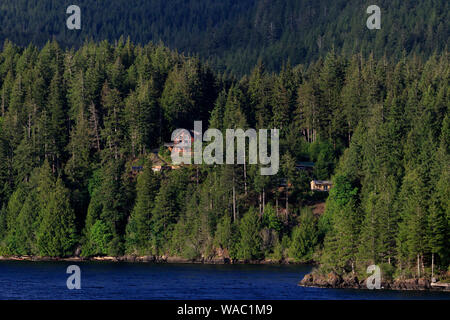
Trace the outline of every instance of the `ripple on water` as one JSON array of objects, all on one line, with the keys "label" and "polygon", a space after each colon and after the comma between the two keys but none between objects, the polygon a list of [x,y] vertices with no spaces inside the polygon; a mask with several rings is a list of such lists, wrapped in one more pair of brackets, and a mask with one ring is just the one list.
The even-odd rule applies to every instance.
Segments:
[{"label": "ripple on water", "polygon": [[82,290],[67,290],[66,285],[67,276],[66,271],[67,266],[75,263],[59,262],[38,262],[0,261],[0,299],[194,299],[253,299],[257,300],[280,299],[450,299],[450,293],[353,290],[310,288],[299,287],[297,284],[302,277],[311,270],[311,266],[237,265],[209,265],[141,264],[105,262],[78,262],[82,272]]}]

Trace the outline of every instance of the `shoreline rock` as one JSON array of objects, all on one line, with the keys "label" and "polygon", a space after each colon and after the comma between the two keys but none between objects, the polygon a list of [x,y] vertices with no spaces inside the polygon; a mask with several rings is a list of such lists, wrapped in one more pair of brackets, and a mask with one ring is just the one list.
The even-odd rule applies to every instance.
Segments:
[{"label": "shoreline rock", "polygon": [[36,262],[45,261],[57,261],[76,262],[83,261],[116,262],[139,263],[157,263],[180,264],[254,264],[269,265],[273,264],[276,265],[297,264],[299,265],[306,264],[293,261],[288,259],[282,260],[265,259],[261,260],[243,260],[233,259],[226,257],[214,257],[194,259],[189,259],[181,257],[171,256],[147,256],[126,255],[117,257],[109,256],[79,257],[80,256],[70,257],[50,257],[28,256],[0,256],[0,261],[32,261]]},{"label": "shoreline rock", "polygon": [[[331,272],[325,275],[314,272],[305,275],[303,279],[298,284],[299,286],[310,287],[344,289],[358,289],[369,290],[366,285],[366,279],[360,281],[356,276],[350,275],[341,276],[334,272]],[[441,291],[450,292],[450,287],[431,285],[431,281],[427,279],[422,278],[418,279],[396,279],[393,281],[382,281],[380,290],[398,290],[421,291],[427,290],[428,291]]]}]

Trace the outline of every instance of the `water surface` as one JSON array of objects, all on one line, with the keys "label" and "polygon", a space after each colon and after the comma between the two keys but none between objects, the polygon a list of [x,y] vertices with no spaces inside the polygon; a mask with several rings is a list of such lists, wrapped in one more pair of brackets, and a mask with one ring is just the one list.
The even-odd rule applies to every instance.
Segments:
[{"label": "water surface", "polygon": [[[424,299],[450,299],[450,293],[425,292],[382,291],[311,288],[298,287],[297,283],[311,270],[311,266],[285,265],[218,265],[172,264],[124,263],[104,262],[48,262],[0,261],[0,299],[195,299],[254,299],[258,300],[277,299]],[[70,264],[77,264],[81,269],[81,290],[68,290],[66,284],[67,279],[70,275],[65,272]]]}]

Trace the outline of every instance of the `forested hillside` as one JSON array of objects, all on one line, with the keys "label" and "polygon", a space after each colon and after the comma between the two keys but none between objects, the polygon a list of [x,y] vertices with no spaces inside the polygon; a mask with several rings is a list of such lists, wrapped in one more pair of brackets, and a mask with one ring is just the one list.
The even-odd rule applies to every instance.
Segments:
[{"label": "forested hillside", "polygon": [[[403,52],[413,53],[427,57],[434,52],[441,52],[449,46],[449,2],[434,0],[417,1],[411,0],[379,0],[375,4],[381,8],[382,17],[381,30],[369,30],[366,26],[367,15],[366,10],[370,3],[360,0],[302,0],[211,0],[207,1],[189,0],[125,0],[103,1],[80,0],[74,1],[46,0],[2,0],[0,4],[0,44],[7,38],[24,47],[31,43],[41,47],[49,40],[55,39],[64,47],[79,47],[86,39],[115,41],[123,35],[136,43],[145,44],[151,41],[157,43],[161,40],[168,46],[186,54],[198,54],[202,59],[210,61],[217,71],[231,71],[238,76],[248,73],[260,58],[269,71],[279,71],[284,62],[289,59],[293,65],[301,63],[306,64],[326,55],[332,48],[349,56],[354,53],[362,53],[367,57],[372,51],[377,59],[384,56],[394,60],[401,58]],[[82,30],[68,30],[66,26],[66,8],[73,3],[81,8]]]},{"label": "forested hillside", "polygon": [[[374,261],[393,274],[428,273],[432,256],[436,269],[447,270],[449,255],[449,164],[449,53],[435,54],[426,59],[406,55],[393,65],[387,59],[355,54],[348,58],[332,50],[306,68],[285,63],[279,73],[269,73],[261,62],[238,81],[219,76],[198,60],[177,54],[161,45],[136,45],[129,41],[119,41],[114,44],[89,42],[77,50],[61,48],[56,41],[48,43],[41,50],[31,45],[22,49],[7,41],[0,56],[1,117],[0,122],[0,254],[55,256],[70,256],[77,252],[83,256],[124,254],[180,256],[191,259],[206,259],[219,256],[234,259],[291,259],[297,261],[321,260],[324,270],[335,269],[338,273],[362,270]],[[277,176],[260,176],[258,165],[193,165],[159,173],[151,171],[151,161],[158,149],[161,157],[168,156],[162,144],[169,141],[172,130],[178,127],[191,128],[194,120],[202,120],[204,128],[281,128],[280,170]],[[308,190],[312,178],[325,179],[333,177],[333,184],[324,215],[313,214],[310,206],[324,196]],[[296,170],[296,161],[315,161],[314,172]],[[142,165],[143,171],[132,169]]]}]

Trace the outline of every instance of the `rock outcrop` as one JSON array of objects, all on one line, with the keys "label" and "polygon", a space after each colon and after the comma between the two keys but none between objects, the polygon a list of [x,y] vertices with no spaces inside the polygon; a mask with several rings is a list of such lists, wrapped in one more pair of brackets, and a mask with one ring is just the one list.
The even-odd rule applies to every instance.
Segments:
[{"label": "rock outcrop", "polygon": [[[331,272],[327,274],[322,274],[314,271],[304,276],[304,277],[299,283],[300,286],[309,287],[334,288],[361,289],[367,289],[366,280],[360,280],[355,276],[350,274],[342,276],[334,272]],[[405,290],[412,290],[416,291],[423,290],[435,290],[446,291],[450,290],[442,286],[440,287],[431,285],[431,282],[427,279],[421,278],[419,279],[397,279],[393,281],[381,281],[380,289]]]},{"label": "rock outcrop", "polygon": [[343,277],[335,272],[331,272],[327,274],[321,274],[313,272],[308,274],[300,281],[299,285],[307,287],[313,287],[336,288],[360,288],[361,285],[356,276],[345,276]]}]

